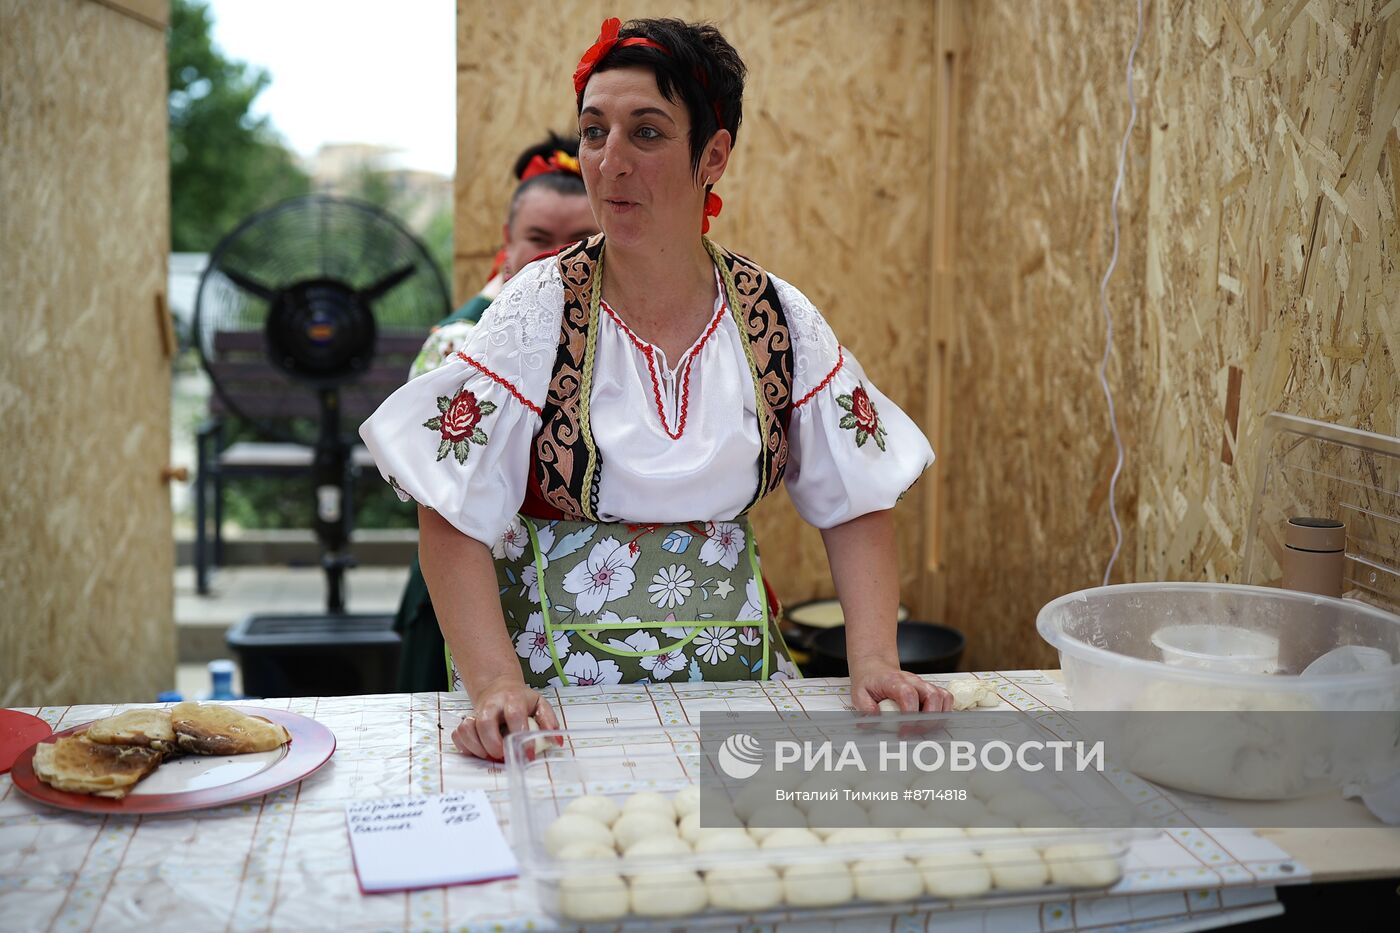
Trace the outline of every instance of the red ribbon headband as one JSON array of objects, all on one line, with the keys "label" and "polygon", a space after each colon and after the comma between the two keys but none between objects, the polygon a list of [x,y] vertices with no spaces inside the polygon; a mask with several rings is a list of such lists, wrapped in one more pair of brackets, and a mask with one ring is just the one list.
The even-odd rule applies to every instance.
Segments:
[{"label": "red ribbon headband", "polygon": [[538,175],[559,172],[577,175],[581,175],[579,164],[576,158],[561,150],[555,150],[547,159],[537,154],[528,162],[519,179],[522,183]]},{"label": "red ribbon headband", "polygon": [[621,24],[620,18],[612,17],[603,22],[598,39],[583,55],[574,73],[573,80],[576,94],[581,94],[595,67],[615,47],[643,46],[657,49],[669,54],[669,50],[653,40],[642,37],[633,37],[619,40],[618,36]]}]

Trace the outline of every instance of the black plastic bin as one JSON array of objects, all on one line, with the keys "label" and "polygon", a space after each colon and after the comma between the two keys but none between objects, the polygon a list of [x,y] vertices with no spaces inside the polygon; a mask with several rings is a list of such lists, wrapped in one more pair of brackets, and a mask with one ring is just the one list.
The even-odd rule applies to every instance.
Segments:
[{"label": "black plastic bin", "polygon": [[249,615],[229,631],[226,640],[239,659],[244,694],[253,697],[342,696],[394,692],[401,641],[399,634],[392,630],[393,616],[362,614],[328,615]]}]

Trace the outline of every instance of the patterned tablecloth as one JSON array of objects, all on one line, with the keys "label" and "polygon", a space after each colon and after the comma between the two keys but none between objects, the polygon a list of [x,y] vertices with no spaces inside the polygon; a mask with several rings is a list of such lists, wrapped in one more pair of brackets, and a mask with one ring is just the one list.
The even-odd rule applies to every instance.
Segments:
[{"label": "patterned tablecloth", "polygon": [[[505,768],[466,758],[452,749],[450,731],[471,706],[463,694],[428,694],[243,701],[243,705],[282,708],[314,718],[334,731],[339,745],[332,759],[309,779],[258,800],[178,816],[108,817],[64,813],[31,801],[0,775],[0,930],[279,930],[508,930],[552,928],[524,885],[515,880],[365,897],[359,891],[349,850],[344,809],[348,801],[395,795],[483,789],[509,833]],[[1132,847],[1124,879],[1110,892],[1000,908],[959,908],[840,921],[782,923],[781,930],[894,930],[1041,931],[1180,930],[1203,929],[1280,912],[1272,883],[1305,879],[1308,870],[1274,845],[1245,830],[1204,831],[1168,796],[1128,776],[1123,785],[1128,792],[1177,813],[1179,827]],[[736,684],[684,683],[559,690],[551,698],[568,727],[688,723],[703,710],[832,710],[844,708],[845,681],[812,679]],[[974,674],[995,684],[1005,706],[1024,710],[1068,708],[1063,688],[1041,671]],[[29,710],[59,729],[113,713],[116,706],[73,706]]]}]

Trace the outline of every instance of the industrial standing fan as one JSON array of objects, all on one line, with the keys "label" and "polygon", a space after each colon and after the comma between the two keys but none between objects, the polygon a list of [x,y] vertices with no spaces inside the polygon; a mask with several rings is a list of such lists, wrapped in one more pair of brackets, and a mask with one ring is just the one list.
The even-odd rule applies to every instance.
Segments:
[{"label": "industrial standing fan", "polygon": [[[373,204],[337,197],[314,195],[286,200],[249,217],[217,244],[199,283],[193,328],[201,360],[224,407],[272,441],[308,445],[314,450],[311,469],[315,499],[315,526],[327,582],[327,612],[345,612],[344,571],[354,563],[347,550],[351,530],[350,503],[345,501],[357,424],[345,424],[341,413],[370,411],[386,391],[383,381],[369,378],[378,347],[393,336],[421,341],[451,309],[442,274],[422,243],[395,218]],[[406,369],[394,378],[407,379]]]}]

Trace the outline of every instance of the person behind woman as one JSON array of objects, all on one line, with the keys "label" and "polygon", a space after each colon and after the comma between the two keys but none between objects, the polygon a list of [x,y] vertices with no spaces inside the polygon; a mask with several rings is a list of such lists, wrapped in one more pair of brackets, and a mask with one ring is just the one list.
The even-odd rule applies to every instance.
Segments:
[{"label": "person behind woman", "polygon": [[721,206],[712,189],[727,169],[741,122],[745,65],[717,29],[668,19],[609,20],[574,72],[582,174],[603,233],[518,271],[455,359],[393,394],[360,430],[385,479],[420,506],[420,555],[460,684],[469,692],[474,711],[453,730],[454,743],[471,756],[500,759],[503,733],[561,724],[540,690],[549,686],[796,677],[770,609],[747,512],[782,482],[801,516],[821,530],[846,623],[852,706],[867,711],[889,698],[905,710],[950,708],[950,694],[900,669],[895,641],[898,573],[891,508],[932,462],[933,454],[920,429],[877,389],[799,289],[703,236]]},{"label": "person behind woman", "polygon": [[578,140],[550,132],[546,140],[522,151],[512,170],[519,182],[512,196],[502,231],[503,245],[485,287],[460,308],[434,326],[432,333],[411,368],[410,379],[439,366],[462,346],[471,329],[514,272],[524,267],[530,260],[596,234],[599,229],[588,204],[577,160]]},{"label": "person behind woman", "polygon": [[[585,239],[599,231],[586,196],[577,161],[578,140],[551,133],[547,139],[523,151],[512,169],[519,182],[513,194],[502,231],[504,245],[498,266],[481,292],[436,325],[411,366],[410,380],[442,365],[464,346],[471,331],[506,281],[533,258]],[[397,686],[403,692],[445,691],[449,685],[443,658],[444,641],[418,559],[414,558],[394,625],[402,639]]]}]

